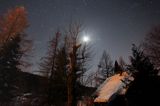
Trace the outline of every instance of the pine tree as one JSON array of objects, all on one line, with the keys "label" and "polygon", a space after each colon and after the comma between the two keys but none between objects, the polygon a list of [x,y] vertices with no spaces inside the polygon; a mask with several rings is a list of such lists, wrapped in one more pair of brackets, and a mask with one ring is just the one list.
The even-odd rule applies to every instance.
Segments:
[{"label": "pine tree", "polygon": [[19,71],[18,65],[20,65],[19,61],[20,57],[21,59],[22,53],[19,52],[19,45],[20,39],[18,37],[14,39],[12,39],[8,42],[7,43],[4,48],[5,49],[1,50],[1,53],[3,53],[3,55],[1,55],[0,64],[0,69],[1,81],[0,79],[1,83],[1,100],[3,101],[8,100],[13,96],[15,95],[11,92],[14,91],[15,76],[16,71]]},{"label": "pine tree", "polygon": [[131,65],[129,66],[129,70],[132,72],[135,77],[142,76],[151,76],[156,74],[157,72],[158,71],[154,70],[154,66],[153,65],[150,61],[150,59],[146,56],[145,55],[143,52],[143,50],[139,47],[140,48],[136,47],[133,43],[132,52],[133,56],[130,57]]},{"label": "pine tree", "polygon": [[132,51],[132,56],[130,57],[131,65],[130,64],[129,69],[132,73],[134,77],[134,81],[132,82],[130,87],[129,88],[126,95],[128,100],[129,106],[135,106],[135,105],[139,106],[144,105],[149,103],[150,104],[155,104],[153,105],[158,106],[159,102],[157,99],[158,94],[159,90],[159,81],[158,79],[157,72],[154,68],[153,64],[150,62],[149,58],[145,56],[142,50],[134,45],[133,44]]},{"label": "pine tree", "polygon": [[118,63],[119,62],[115,61],[114,68],[114,73],[117,74],[122,74],[122,70],[123,71],[121,67]]}]

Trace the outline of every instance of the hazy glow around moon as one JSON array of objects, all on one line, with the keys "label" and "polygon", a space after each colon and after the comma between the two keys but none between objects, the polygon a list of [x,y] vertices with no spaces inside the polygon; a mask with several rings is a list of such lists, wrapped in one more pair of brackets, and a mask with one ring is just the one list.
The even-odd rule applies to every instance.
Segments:
[{"label": "hazy glow around moon", "polygon": [[90,40],[91,39],[87,36],[83,36],[83,41],[85,42],[89,42]]}]

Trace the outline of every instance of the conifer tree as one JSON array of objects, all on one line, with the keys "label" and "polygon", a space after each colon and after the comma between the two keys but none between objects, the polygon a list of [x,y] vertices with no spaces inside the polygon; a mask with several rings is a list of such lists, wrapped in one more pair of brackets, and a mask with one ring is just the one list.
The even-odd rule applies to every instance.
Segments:
[{"label": "conifer tree", "polygon": [[[53,39],[49,41],[48,55],[43,58],[41,63],[40,64],[40,71],[46,78],[47,76],[48,81],[47,94],[47,101],[49,105],[53,105],[51,104],[58,102],[58,99],[59,101],[61,97],[63,97],[62,95],[60,96],[58,91],[56,90],[60,89],[57,87],[62,84],[64,84],[64,82],[61,82],[61,78],[62,80],[64,76],[62,76],[64,71],[66,70],[59,70],[63,67],[65,67],[61,64],[63,64],[61,59],[64,59],[64,55],[61,55],[62,54],[60,53],[64,51],[59,47],[60,43],[60,35],[61,35],[60,31],[58,31],[55,33],[55,37],[53,37]],[[57,98],[54,98],[55,95],[57,95]],[[63,56],[61,58],[60,55]]]},{"label": "conifer tree", "polygon": [[[159,80],[157,74],[158,71],[156,70],[155,69],[153,65],[150,61],[148,57],[144,55],[143,50],[139,48],[134,45],[133,44],[132,51],[132,56],[130,57],[131,65],[129,67],[130,72],[132,73],[134,77],[134,81],[131,84],[131,85],[128,90],[126,95],[128,100],[129,106],[135,106],[135,105],[139,106],[144,105],[150,103],[159,106],[156,104],[160,104],[157,102],[159,102],[157,98],[159,90]],[[148,97],[149,95],[149,99]]]},{"label": "conifer tree", "polygon": [[22,7],[17,7],[13,9],[11,9],[4,15],[0,21],[0,77],[0,101],[2,101],[2,102],[10,100],[12,97],[16,96],[16,92],[14,92],[20,90],[20,88],[17,88],[16,84],[18,79],[17,72],[17,71],[21,71],[22,66],[24,62],[23,58],[26,53],[30,48],[29,44],[27,47],[27,43],[31,42],[30,41],[25,39],[25,35],[24,30],[27,28],[28,24],[26,14],[26,10]]}]

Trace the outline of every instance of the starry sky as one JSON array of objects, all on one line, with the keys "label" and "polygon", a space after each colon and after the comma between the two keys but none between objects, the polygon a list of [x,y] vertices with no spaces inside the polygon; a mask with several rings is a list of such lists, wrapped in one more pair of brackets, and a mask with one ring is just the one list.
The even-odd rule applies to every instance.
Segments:
[{"label": "starry sky", "polygon": [[0,16],[8,9],[17,6],[24,6],[28,12],[28,18],[30,26],[27,30],[28,35],[34,42],[34,51],[33,55],[35,64],[33,69],[36,69],[37,67],[36,63],[40,60],[40,58],[46,54],[47,48],[47,41],[52,37],[54,33],[57,28],[63,28],[73,21],[81,21],[84,27],[83,32],[88,34],[87,35],[91,37],[91,41],[94,45],[94,49],[96,54],[93,59],[93,62],[96,66],[98,63],[98,59],[105,49],[111,56],[112,60],[118,59],[121,55],[128,62],[128,57],[131,53],[131,43],[139,44],[144,38],[147,32],[155,25],[160,24],[160,0],[0,0]]}]

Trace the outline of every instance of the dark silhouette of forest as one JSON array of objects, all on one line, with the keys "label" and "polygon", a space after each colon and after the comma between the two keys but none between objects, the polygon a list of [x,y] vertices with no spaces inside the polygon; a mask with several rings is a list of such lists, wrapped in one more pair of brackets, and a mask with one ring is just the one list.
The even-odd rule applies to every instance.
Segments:
[{"label": "dark silhouette of forest", "polygon": [[[122,57],[117,61],[113,64],[109,54],[104,50],[97,67],[96,72],[89,73],[90,63],[93,57],[93,53],[92,46],[85,44],[79,43],[80,34],[82,25],[78,23],[73,23],[68,26],[66,31],[61,30],[57,30],[54,34],[52,38],[48,43],[49,44],[47,53],[41,60],[39,63],[39,75],[31,74],[33,73],[23,72],[32,65],[28,58],[34,58],[30,56],[33,48],[33,41],[29,39],[27,34],[25,30],[29,27],[29,23],[27,17],[27,13],[24,7],[18,7],[11,9],[0,17],[0,106],[76,106],[81,101],[87,106],[141,106],[145,105],[158,106],[160,105],[159,99],[160,87],[160,78],[158,74],[160,67],[159,63],[160,57],[160,26],[155,27],[147,34],[145,39],[141,46],[132,45],[132,54],[130,57],[130,63],[125,63]],[[108,78],[118,73],[122,74],[124,71],[128,72],[134,77],[134,81],[127,85],[127,92],[123,95],[117,95],[114,99],[109,102],[103,103],[94,103],[94,97],[93,95],[97,88]]]}]

